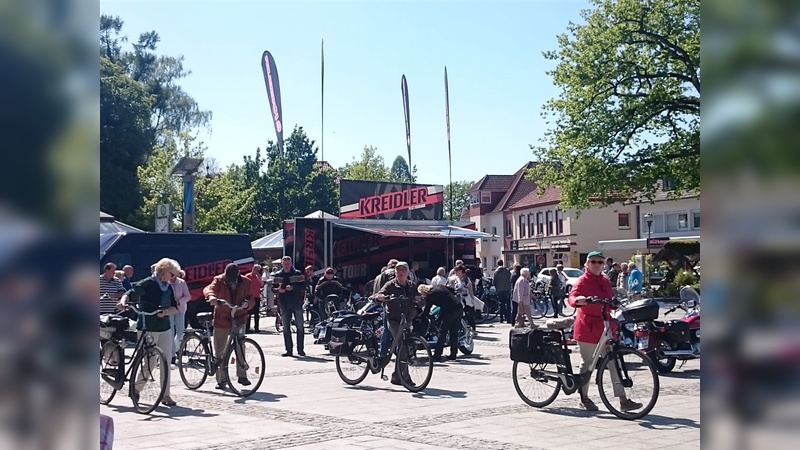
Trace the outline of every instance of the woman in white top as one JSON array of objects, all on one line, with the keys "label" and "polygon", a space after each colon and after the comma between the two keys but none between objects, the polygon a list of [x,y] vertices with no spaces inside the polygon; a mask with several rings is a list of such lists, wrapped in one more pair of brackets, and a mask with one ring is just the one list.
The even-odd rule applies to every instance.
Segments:
[{"label": "woman in white top", "polygon": [[437,270],[437,274],[431,281],[431,286],[440,285],[447,285],[447,281],[448,281],[445,275],[446,272],[444,267],[439,267]]},{"label": "woman in white top", "polygon": [[473,307],[467,305],[467,296],[474,296],[474,285],[469,275],[469,270],[462,265],[455,267],[455,276],[457,280],[455,287],[457,294],[464,305],[464,316],[472,330],[473,334],[476,333],[475,312]]}]

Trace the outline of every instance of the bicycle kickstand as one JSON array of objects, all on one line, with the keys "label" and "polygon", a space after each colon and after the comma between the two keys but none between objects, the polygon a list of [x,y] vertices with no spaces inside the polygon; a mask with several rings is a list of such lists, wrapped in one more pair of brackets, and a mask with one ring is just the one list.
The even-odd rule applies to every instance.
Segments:
[{"label": "bicycle kickstand", "polygon": [[384,381],[388,381],[389,379],[389,377],[384,373],[385,371],[385,367],[384,365],[381,369],[381,379]]}]

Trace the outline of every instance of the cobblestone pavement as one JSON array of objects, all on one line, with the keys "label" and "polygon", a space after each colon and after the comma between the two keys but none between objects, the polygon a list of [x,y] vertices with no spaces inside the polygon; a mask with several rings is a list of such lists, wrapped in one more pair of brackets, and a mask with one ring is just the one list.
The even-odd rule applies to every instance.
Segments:
[{"label": "cobblestone pavement", "polygon": [[333,357],[306,335],[306,358],[282,358],[283,337],[275,332],[272,318],[261,321],[263,333],[250,335],[263,347],[267,362],[267,375],[258,392],[245,399],[215,390],[213,378],[195,392],[183,387],[176,368],[172,372],[172,394],[179,406],[160,407],[149,416],[135,413],[128,397],[120,392],[109,406],[100,406],[100,412],[111,416],[115,423],[115,450],[142,449],[336,449],[390,448],[405,449],[565,449],[569,448],[686,449],[700,447],[700,361],[691,361],[670,375],[660,377],[661,387],[658,403],[649,415],[638,421],[620,420],[604,410],[595,385],[590,388],[590,395],[602,409],[595,414],[577,408],[578,397],[561,394],[552,405],[541,409],[529,407],[517,396],[511,377],[512,362],[508,358],[508,325],[496,322],[480,325],[474,354],[451,362],[435,364],[432,380],[423,392],[413,394],[371,374],[358,386],[346,386],[337,375]]}]

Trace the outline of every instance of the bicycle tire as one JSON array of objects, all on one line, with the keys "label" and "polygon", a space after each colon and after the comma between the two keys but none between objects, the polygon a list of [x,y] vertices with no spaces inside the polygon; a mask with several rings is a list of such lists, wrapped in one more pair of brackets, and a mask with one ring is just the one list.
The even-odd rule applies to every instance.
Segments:
[{"label": "bicycle tire", "polygon": [[[231,379],[231,362],[237,366],[240,364],[240,359],[234,354],[235,350],[234,346],[230,346],[226,352],[224,361],[228,363],[225,372],[225,377],[228,385],[235,394],[240,397],[247,397],[256,392],[263,382],[266,370],[266,361],[263,351],[258,343],[254,340],[250,338],[239,338],[239,343],[243,349],[243,353],[247,355],[246,349],[252,348],[258,356],[260,365],[254,368],[252,366],[248,367],[248,380],[250,374],[255,374],[258,378],[257,382],[251,384],[246,388],[240,388],[238,381],[235,384]],[[237,370],[234,369],[234,375]]]},{"label": "bicycle tire", "polygon": [[547,309],[546,300],[539,298],[537,298],[532,301],[531,305],[531,319],[539,319],[545,316],[548,308]]},{"label": "bicycle tire", "polygon": [[564,297],[561,301],[561,308],[560,315],[564,317],[570,317],[574,316],[577,310],[577,309],[569,304],[566,297]]},{"label": "bicycle tire", "polygon": [[313,309],[305,310],[306,320],[306,329],[311,328],[313,329],[314,326],[321,321],[321,317],[318,311]]},{"label": "bicycle tire", "polygon": [[[638,364],[642,367],[646,367],[649,373],[649,377],[641,371],[643,375],[642,380],[652,379],[653,385],[649,401],[642,403],[642,407],[634,412],[626,412],[619,409],[612,403],[606,391],[604,380],[607,372],[609,375],[609,381],[611,381],[608,370],[613,368],[608,366],[611,361],[610,355],[606,355],[600,362],[597,378],[598,389],[602,402],[610,412],[620,419],[631,420],[639,419],[647,415],[654,407],[659,396],[660,384],[658,373],[654,364],[646,355],[636,349],[626,347],[617,348],[617,361],[621,361],[624,363],[625,371],[633,383],[631,374],[636,368],[634,363],[625,361],[624,355],[632,355],[633,359],[640,360]],[[638,398],[631,398],[629,388],[626,388],[626,397],[634,401],[638,401]]]},{"label": "bicycle tire", "polygon": [[[461,321],[461,327],[458,334],[459,342],[459,351],[465,355],[469,355],[473,353],[474,349],[474,338],[472,334],[466,321],[463,318]],[[465,344],[461,346],[461,335],[463,334],[465,338]]]},{"label": "bicycle tire", "polygon": [[[353,350],[350,355],[336,355],[335,360],[336,369],[340,379],[349,385],[356,385],[360,383],[365,379],[369,372],[369,367],[368,360],[362,356],[367,354],[367,350],[365,345],[359,343]],[[354,359],[358,364],[363,365],[363,370],[359,376],[352,378],[345,374],[344,371],[345,364],[353,364]]]},{"label": "bicycle tire", "polygon": [[[186,333],[182,339],[177,357],[178,369],[182,381],[187,388],[191,390],[197,389],[203,385],[210,374],[212,353],[210,353],[210,347],[209,338],[200,336],[198,333]],[[187,373],[191,370],[199,371],[200,366],[203,370],[198,381],[190,381]],[[190,343],[196,339],[196,344]],[[198,356],[198,349],[200,354]]]},{"label": "bicycle tire", "polygon": [[[167,379],[170,369],[166,357],[161,349],[154,345],[142,349],[143,354],[138,358],[134,360],[129,382],[130,388],[130,396],[133,402],[135,410],[142,414],[148,414],[155,410],[162,400],[167,388]],[[156,358],[158,366],[163,370],[159,371],[159,378],[160,390],[155,401],[150,405],[142,404],[139,395],[134,395],[136,382],[136,377],[142,365],[145,361],[149,361],[149,356]]]},{"label": "bicycle tire", "polygon": [[106,381],[103,377],[104,371],[107,377],[109,373],[119,373],[119,363],[124,367],[124,354],[121,347],[113,341],[107,340],[100,350],[100,404],[105,405],[109,404],[115,396],[118,389]]},{"label": "bicycle tire", "polygon": [[[512,378],[514,387],[518,395],[524,402],[530,406],[542,408],[549,405],[557,398],[558,394],[562,387],[562,382],[559,378],[554,378],[541,373],[539,378],[537,378],[535,372],[539,370],[543,370],[547,364],[530,364],[522,362],[514,361],[512,368]],[[554,383],[552,393],[542,401],[533,400],[530,396],[525,394],[519,383],[520,370],[525,370],[530,371],[530,379],[541,384],[541,379],[546,378],[548,382]]]},{"label": "bicycle tire", "polygon": [[[402,374],[402,365],[404,364],[408,367],[421,367],[426,364],[428,370],[423,382],[419,384],[417,384],[407,377],[400,376],[401,384],[409,391],[414,393],[419,392],[425,389],[431,380],[433,371],[433,362],[432,353],[428,344],[425,340],[417,336],[408,336],[402,344],[407,348],[412,348],[415,350],[413,360],[409,354],[406,355],[405,362],[400,356],[399,349],[395,351],[396,359],[396,370],[398,374]],[[417,358],[416,353],[422,350],[424,353],[423,355],[424,361]]]}]

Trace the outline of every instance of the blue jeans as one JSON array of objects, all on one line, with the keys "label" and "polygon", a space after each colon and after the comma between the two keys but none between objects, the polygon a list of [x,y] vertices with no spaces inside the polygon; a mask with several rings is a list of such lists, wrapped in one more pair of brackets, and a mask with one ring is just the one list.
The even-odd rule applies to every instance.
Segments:
[{"label": "blue jeans", "polygon": [[393,336],[387,322],[386,316],[384,314],[383,327],[383,331],[381,335],[379,358],[380,356],[382,358],[387,356],[391,345],[393,341]]},{"label": "blue jeans", "polygon": [[173,346],[170,353],[165,351],[166,356],[170,357],[176,357],[181,342],[183,337],[185,326],[185,313],[178,312],[174,315],[170,317],[171,329],[174,333]]},{"label": "blue jeans", "polygon": [[297,343],[297,351],[304,351],[304,323],[302,303],[298,302],[295,304],[281,305],[281,319],[283,323],[283,333],[286,352],[292,352],[293,346],[291,331],[291,319],[293,315],[297,329],[296,337]]},{"label": "blue jeans", "polygon": [[499,305],[499,314],[501,322],[508,320],[511,316],[511,291],[497,291],[497,297]]}]

